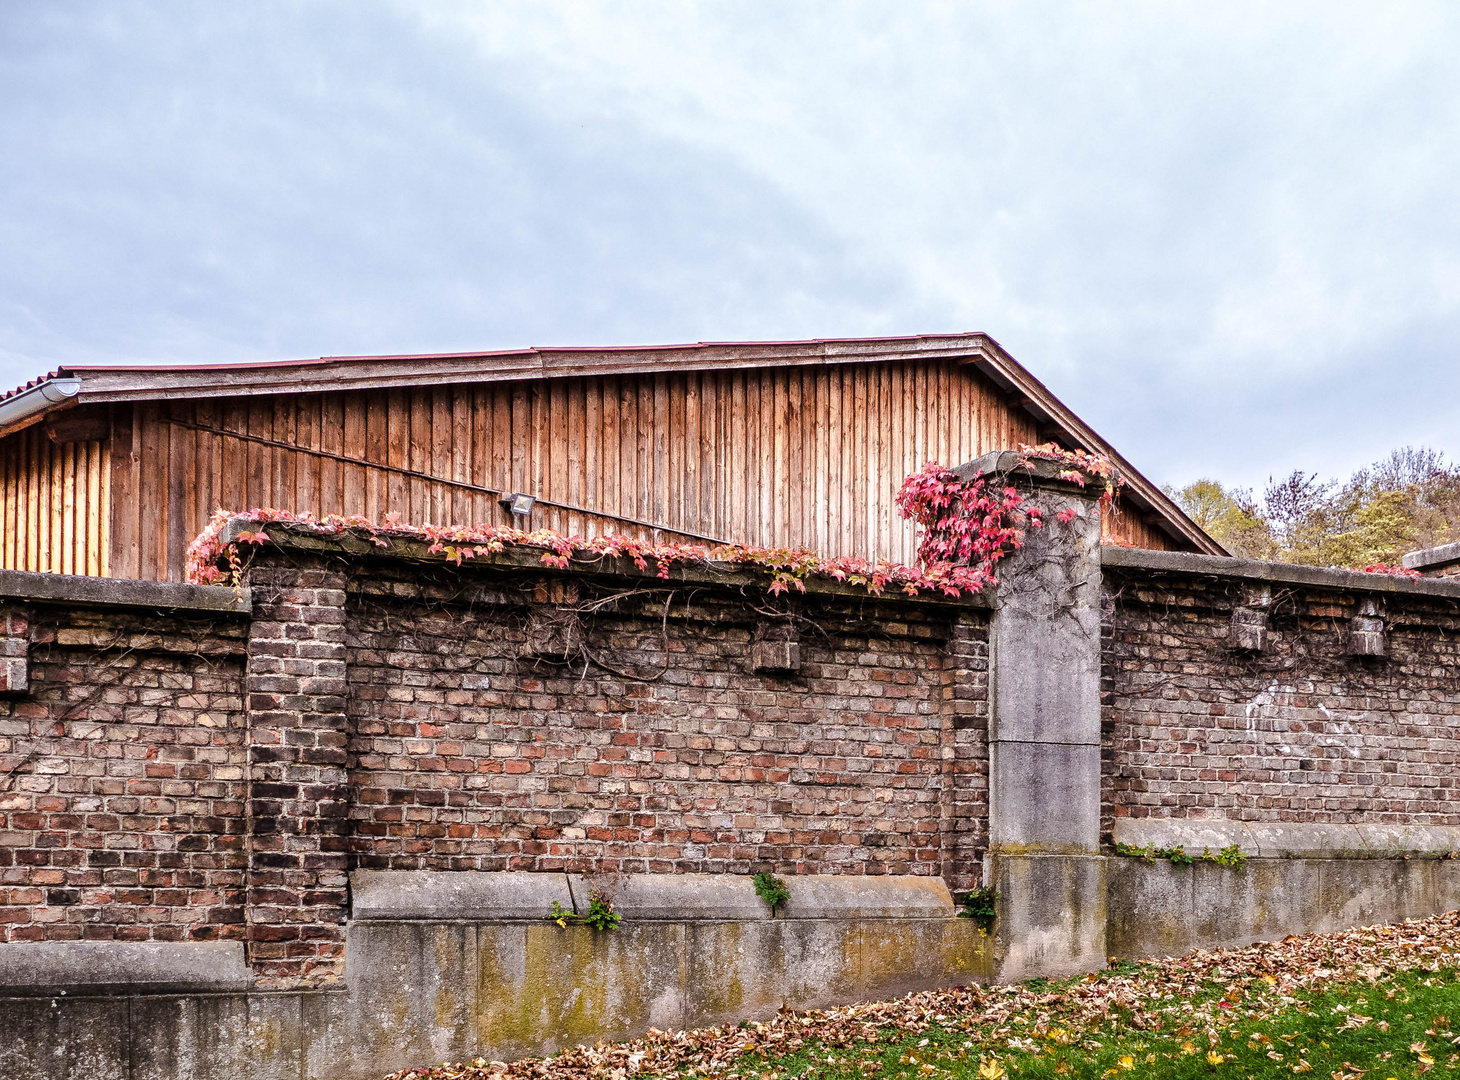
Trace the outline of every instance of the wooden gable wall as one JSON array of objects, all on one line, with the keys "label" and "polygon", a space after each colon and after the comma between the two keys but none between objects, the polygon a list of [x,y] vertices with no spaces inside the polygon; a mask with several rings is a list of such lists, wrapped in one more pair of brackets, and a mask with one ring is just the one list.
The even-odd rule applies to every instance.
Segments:
[{"label": "wooden gable wall", "polygon": [[100,576],[109,576],[111,450],[107,440],[54,442],[38,424],[0,440],[0,569]]},{"label": "wooden gable wall", "polygon": [[[110,448],[84,450],[87,499],[99,474],[111,487],[109,544],[88,525],[86,550],[75,549],[78,524],[67,534],[64,500],[59,531],[26,533],[4,549],[4,566],[182,580],[186,546],[218,507],[240,511],[259,506],[421,523],[508,522],[496,493],[523,490],[541,499],[529,525],[589,536],[609,532],[674,539],[727,541],[910,561],[916,556],[913,529],[898,516],[893,498],[903,478],[929,460],[953,464],[1039,438],[1033,420],[972,368],[949,358],[893,362],[609,376],[113,405]],[[13,487],[53,507],[69,476],[37,428],[0,441],[0,460],[6,461],[6,507]],[[1165,534],[1128,513],[1107,523],[1107,531],[1136,546],[1171,547]],[[75,552],[57,564],[56,537]],[[33,476],[61,476],[41,487]]]}]

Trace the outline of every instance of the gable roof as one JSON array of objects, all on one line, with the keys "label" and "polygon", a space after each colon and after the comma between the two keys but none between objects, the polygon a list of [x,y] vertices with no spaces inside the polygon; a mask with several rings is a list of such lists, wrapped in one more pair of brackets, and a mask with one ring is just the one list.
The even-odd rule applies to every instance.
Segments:
[{"label": "gable roof", "polygon": [[[300,360],[191,365],[66,366],[7,395],[1,402],[53,379],[80,379],[79,393],[63,404],[213,398],[610,375],[760,368],[774,366],[819,366],[945,358],[971,364],[1064,444],[1111,458],[1129,483],[1123,497],[1153,515],[1163,531],[1207,554],[1228,554],[1160,490],[985,333],[741,343],[698,343],[658,346],[602,348],[566,347],[440,354],[324,357]],[[37,420],[52,408],[43,408],[0,433]]]}]

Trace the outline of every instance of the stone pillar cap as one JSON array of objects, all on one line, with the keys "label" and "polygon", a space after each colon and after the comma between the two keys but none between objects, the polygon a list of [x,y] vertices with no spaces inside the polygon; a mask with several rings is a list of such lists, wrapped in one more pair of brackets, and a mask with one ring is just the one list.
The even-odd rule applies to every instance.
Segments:
[{"label": "stone pillar cap", "polygon": [[1411,552],[1402,556],[1401,565],[1405,568],[1423,572],[1437,570],[1460,562],[1460,541],[1431,548]]},{"label": "stone pillar cap", "polygon": [[[1071,464],[1039,458],[1025,458],[1021,452],[1013,450],[1002,450],[988,453],[956,467],[952,470],[960,479],[971,480],[979,476],[1007,477],[1017,474],[1032,481],[1036,486],[1055,488],[1085,495],[1094,500],[1105,490],[1105,479]],[[1085,486],[1073,483],[1059,476],[1070,471],[1081,473],[1086,479]]]}]

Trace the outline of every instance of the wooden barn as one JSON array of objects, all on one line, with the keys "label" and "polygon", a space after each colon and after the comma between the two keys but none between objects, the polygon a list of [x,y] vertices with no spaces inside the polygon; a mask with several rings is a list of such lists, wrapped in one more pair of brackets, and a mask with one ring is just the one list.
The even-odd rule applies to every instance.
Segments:
[{"label": "wooden barn", "polygon": [[[216,509],[276,508],[440,525],[486,521],[590,535],[606,532],[789,547],[910,562],[916,550],[912,527],[898,516],[893,499],[904,477],[930,460],[956,465],[991,450],[1049,441],[1112,456],[1130,483],[1105,529],[1116,540],[1137,546],[1222,554],[1221,548],[986,334],[603,349],[569,348],[421,356],[332,357],[288,362],[156,367],[65,367],[0,399],[0,568],[182,581],[185,548]],[[534,498],[529,516],[513,518],[500,501],[511,493]]]}]

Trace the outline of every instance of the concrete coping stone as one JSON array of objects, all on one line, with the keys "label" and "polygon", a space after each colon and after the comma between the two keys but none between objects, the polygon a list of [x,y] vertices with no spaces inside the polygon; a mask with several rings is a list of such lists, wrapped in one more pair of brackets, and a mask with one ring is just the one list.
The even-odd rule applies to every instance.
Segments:
[{"label": "concrete coping stone", "polygon": [[[640,570],[630,557],[570,561],[569,567],[549,571],[541,561],[542,549],[524,545],[508,546],[498,553],[473,559],[465,567],[463,572],[528,570],[539,573],[567,574],[598,579],[679,583],[739,589],[749,584],[771,584],[771,571],[759,565],[712,560],[675,562],[668,569],[668,578],[660,578],[655,566]],[[374,560],[407,559],[415,562],[426,560],[447,565],[445,554],[431,554],[427,540],[383,531],[377,538],[384,543],[383,548],[354,529],[278,521],[266,523],[268,538],[274,547],[302,552]],[[821,575],[808,575],[803,581],[805,595],[875,600],[891,604],[954,609],[992,607],[991,589],[952,597],[932,589],[910,596],[893,587],[875,595],[863,586]],[[242,517],[232,517],[224,526],[219,538],[224,544],[236,541],[240,530],[254,531],[266,527]]]},{"label": "concrete coping stone", "polygon": [[356,920],[409,919],[455,920],[544,919],[555,901],[571,912],[573,905],[567,876],[560,873],[446,871],[387,871],[359,870],[350,873],[351,915]]},{"label": "concrete coping stone", "polygon": [[[570,910],[587,911],[590,889],[601,888],[611,895],[615,910],[628,920],[659,921],[749,921],[770,919],[773,913],[755,892],[751,876],[723,874],[630,874],[611,877],[522,872],[424,871],[356,871],[351,874],[352,917],[357,920],[540,920],[546,918],[554,901]],[[791,919],[949,918],[955,914],[951,893],[941,878],[917,876],[798,875],[784,877],[791,898],[773,917]]]},{"label": "concrete coping stone", "polygon": [[252,610],[251,592],[246,588],[238,590],[229,587],[41,573],[0,569],[0,597],[10,601],[49,602],[95,606],[115,606],[170,610],[190,610],[247,616]]},{"label": "concrete coping stone", "polygon": [[0,945],[0,996],[50,996],[74,990],[89,993],[159,993],[246,990],[253,985],[242,942],[104,942],[11,943]]},{"label": "concrete coping stone", "polygon": [[1460,598],[1460,580],[1440,578],[1415,578],[1398,575],[1380,574],[1180,552],[1109,546],[1101,547],[1102,567],[1137,569],[1288,584],[1306,585],[1320,588],[1362,592]]},{"label": "concrete coping stone", "polygon": [[1093,501],[1099,497],[1102,489],[1099,485],[1075,483],[1061,477],[1060,473],[1079,472],[1087,476],[1091,475],[1078,467],[1041,458],[1025,458],[1019,451],[1001,450],[990,452],[953,468],[954,473],[966,481],[981,476],[1004,478],[1017,474],[1041,487],[1050,487],[1080,495]]},{"label": "concrete coping stone", "polygon": [[1437,569],[1458,563],[1460,563],[1460,541],[1426,549],[1410,552],[1402,557],[1401,564],[1404,568],[1422,571]]},{"label": "concrete coping stone", "polygon": [[1272,823],[1210,819],[1134,818],[1115,818],[1113,834],[1116,843],[1163,848],[1183,847],[1191,855],[1236,845],[1248,856],[1263,858],[1380,858],[1446,854],[1460,850],[1460,827],[1409,825],[1314,823]]}]

